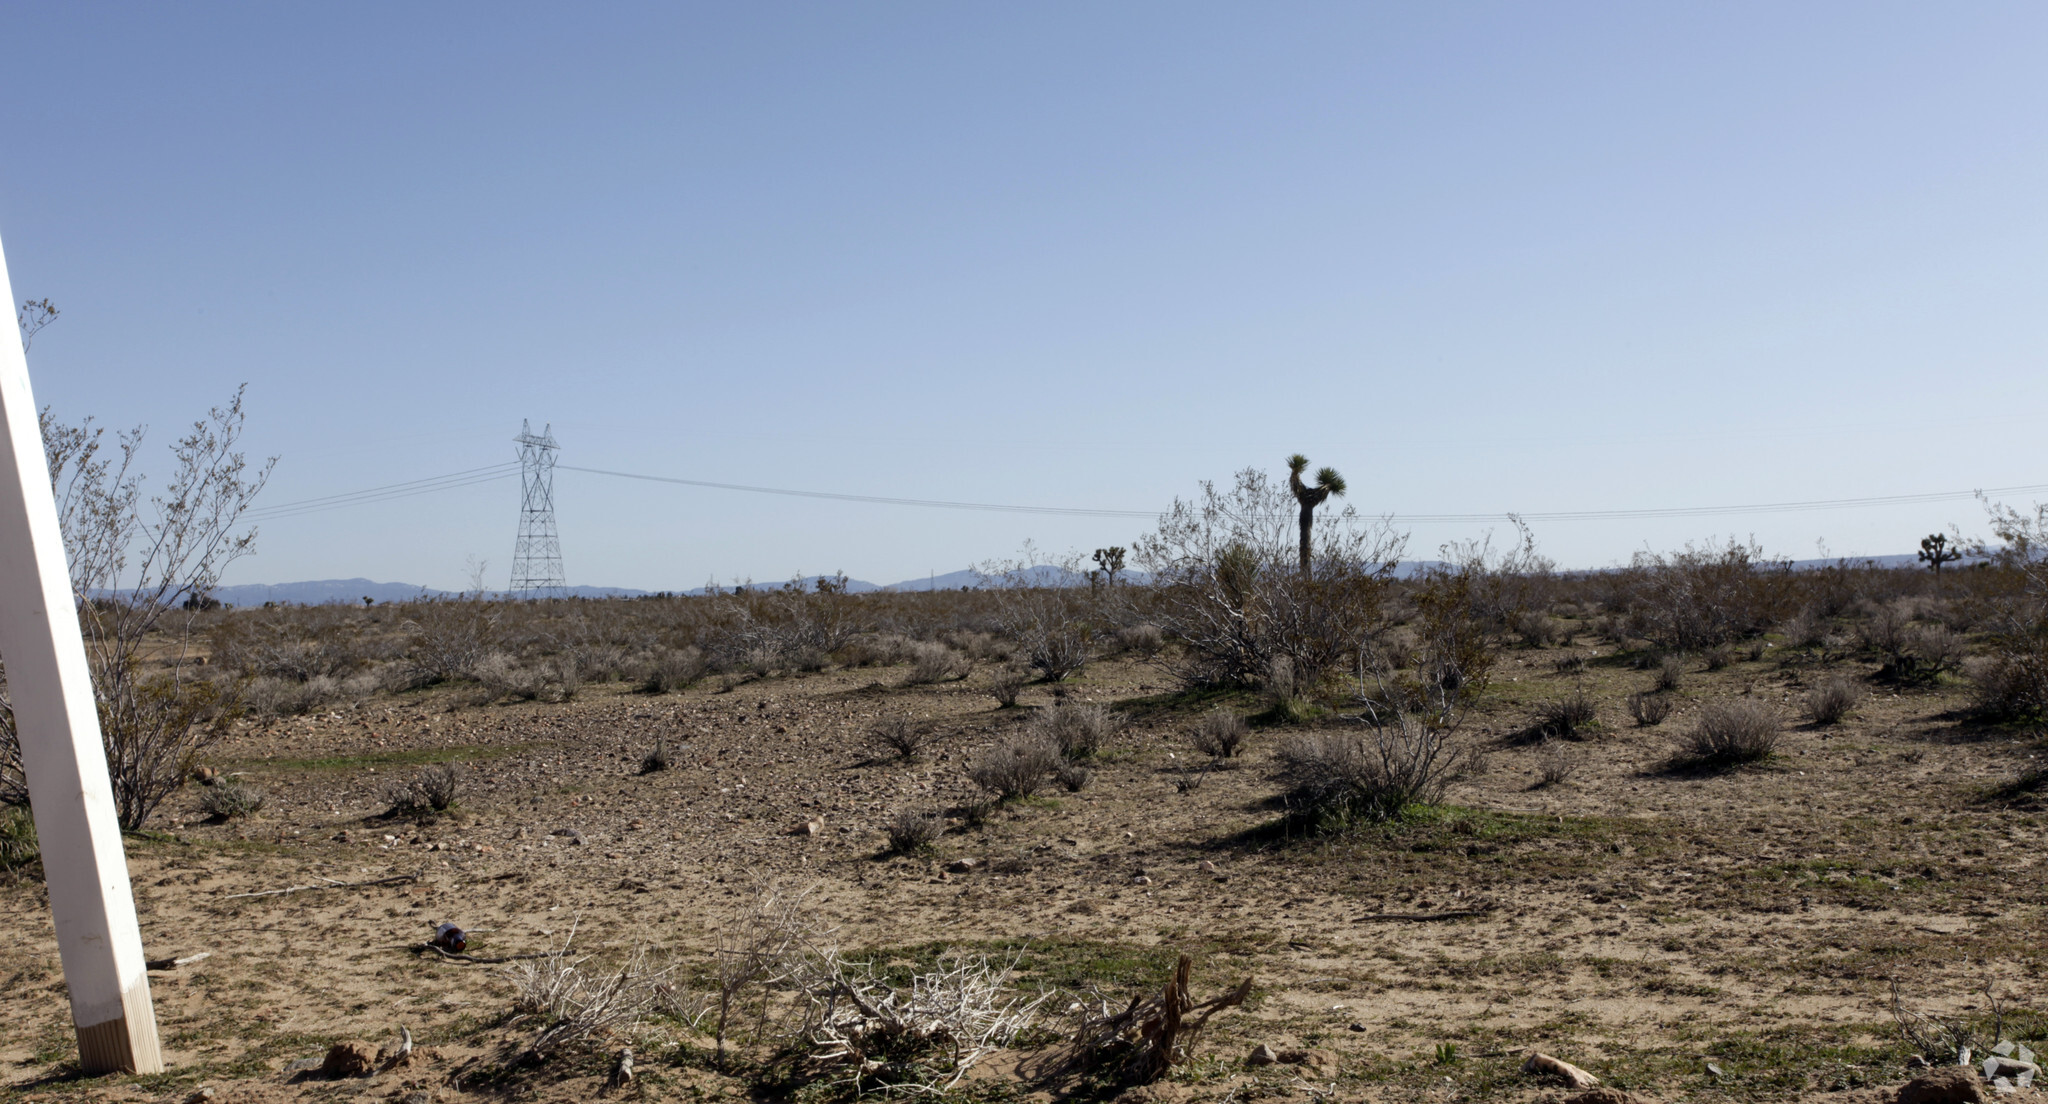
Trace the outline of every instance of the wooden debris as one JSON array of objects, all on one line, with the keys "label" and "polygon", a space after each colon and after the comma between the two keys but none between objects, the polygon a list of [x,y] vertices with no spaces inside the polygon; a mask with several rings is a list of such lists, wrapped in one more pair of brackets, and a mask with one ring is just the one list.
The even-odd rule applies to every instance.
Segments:
[{"label": "wooden debris", "polygon": [[350,883],[326,880],[326,884],[293,886],[280,889],[228,895],[220,899],[239,899],[288,894],[305,891],[333,889],[351,889],[418,882],[418,875],[407,874],[372,880]]},{"label": "wooden debris", "polygon": [[1521,1068],[1527,1074],[1553,1076],[1563,1079],[1571,1089],[1588,1089],[1600,1085],[1599,1079],[1582,1068],[1540,1052],[1532,1052]]},{"label": "wooden debris", "polygon": [[1192,957],[1181,954],[1173,976],[1159,994],[1135,996],[1121,1012],[1084,1013],[1079,1030],[1062,1066],[1069,1069],[1088,1068],[1112,1056],[1121,1055],[1126,1076],[1140,1083],[1148,1083],[1192,1057],[1195,1044],[1209,1019],[1223,1010],[1242,1005],[1254,982],[1251,976],[1229,991],[1206,1002],[1196,1003],[1190,994]]}]

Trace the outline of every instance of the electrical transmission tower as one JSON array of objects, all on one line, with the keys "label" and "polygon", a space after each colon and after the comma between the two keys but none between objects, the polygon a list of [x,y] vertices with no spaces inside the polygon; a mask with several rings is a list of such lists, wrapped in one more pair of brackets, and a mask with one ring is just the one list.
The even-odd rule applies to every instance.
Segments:
[{"label": "electrical transmission tower", "polygon": [[530,421],[522,421],[522,431],[514,440],[518,445],[522,468],[523,499],[509,588],[516,596],[532,598],[559,598],[567,595],[552,494],[552,478],[558,446],[547,425],[539,436],[531,432]]}]

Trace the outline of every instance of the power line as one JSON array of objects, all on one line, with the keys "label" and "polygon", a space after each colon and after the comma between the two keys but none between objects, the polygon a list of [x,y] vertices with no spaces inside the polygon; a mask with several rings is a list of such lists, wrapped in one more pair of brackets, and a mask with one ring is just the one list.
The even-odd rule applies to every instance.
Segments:
[{"label": "power line", "polygon": [[344,493],[299,500],[250,509],[245,516],[254,521],[276,520],[353,506],[376,503],[506,479],[518,473],[520,466],[516,461]]},{"label": "power line", "polygon": [[[1855,508],[1962,500],[1976,497],[1978,490],[1718,506],[1562,511],[1518,513],[1390,514],[1391,521],[1443,523],[1504,522],[1512,516],[1527,521],[1591,521],[1693,517]],[[1000,504],[864,495],[745,485],[561,465],[560,469],[627,479],[762,494],[930,508],[956,509],[1099,518],[1158,518],[1164,511],[1149,511]],[[2048,483],[1981,489],[1987,495],[2048,492]]]}]

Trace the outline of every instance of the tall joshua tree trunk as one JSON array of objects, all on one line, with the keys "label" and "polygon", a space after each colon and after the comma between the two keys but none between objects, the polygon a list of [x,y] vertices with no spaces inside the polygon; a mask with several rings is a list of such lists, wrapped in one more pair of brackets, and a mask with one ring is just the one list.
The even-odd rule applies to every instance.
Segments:
[{"label": "tall joshua tree trunk", "polygon": [[1311,578],[1311,558],[1313,515],[1316,507],[1333,495],[1341,497],[1346,493],[1346,482],[1335,469],[1327,466],[1317,470],[1315,486],[1309,487],[1301,477],[1310,462],[1304,455],[1296,454],[1288,459],[1291,490],[1300,505],[1299,520],[1300,543],[1299,548],[1299,565],[1302,578]]}]

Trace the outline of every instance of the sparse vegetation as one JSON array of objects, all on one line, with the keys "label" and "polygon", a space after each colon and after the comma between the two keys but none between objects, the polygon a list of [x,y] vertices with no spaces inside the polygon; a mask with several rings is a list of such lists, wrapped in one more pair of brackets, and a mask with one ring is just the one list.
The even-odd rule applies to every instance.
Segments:
[{"label": "sparse vegetation", "polygon": [[396,784],[387,791],[386,798],[390,806],[388,815],[402,817],[427,817],[446,812],[456,807],[460,785],[460,772],[453,763],[438,763],[422,769],[410,780]]},{"label": "sparse vegetation", "polygon": [[1448,734],[1405,715],[1388,724],[1350,731],[1312,733],[1290,737],[1278,747],[1278,770],[1291,812],[1317,831],[1340,830],[1355,823],[1388,821],[1415,807],[1439,804],[1449,783],[1470,765],[1470,753],[1454,746]]},{"label": "sparse vegetation", "polygon": [[967,776],[973,783],[1004,802],[1030,796],[1038,791],[1063,760],[1058,746],[1038,733],[1028,732],[1001,740],[967,766]]},{"label": "sparse vegetation", "polygon": [[1197,751],[1218,759],[1235,758],[1248,742],[1250,733],[1249,726],[1242,716],[1230,711],[1216,711],[1205,715],[1199,720],[1191,736],[1191,743]]},{"label": "sparse vegetation", "polygon": [[885,720],[876,727],[874,735],[875,742],[906,762],[918,758],[933,740],[934,733],[907,717],[893,717]]},{"label": "sparse vegetation", "polygon": [[935,812],[910,808],[898,809],[890,818],[885,829],[888,841],[888,851],[893,854],[910,854],[926,850],[940,838],[944,830],[944,819]]},{"label": "sparse vegetation", "polygon": [[1652,727],[1662,723],[1672,712],[1673,706],[1671,698],[1662,695],[1634,692],[1627,697],[1626,706],[1631,716],[1639,726]]},{"label": "sparse vegetation", "polygon": [[1804,700],[1807,712],[1815,725],[1829,726],[1841,723],[1863,698],[1862,689],[1848,680],[1838,676],[1826,679],[1808,690]]},{"label": "sparse vegetation", "polygon": [[258,787],[228,779],[201,789],[199,807],[205,815],[225,821],[250,817],[262,809],[266,800],[266,794]]}]

